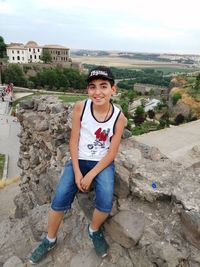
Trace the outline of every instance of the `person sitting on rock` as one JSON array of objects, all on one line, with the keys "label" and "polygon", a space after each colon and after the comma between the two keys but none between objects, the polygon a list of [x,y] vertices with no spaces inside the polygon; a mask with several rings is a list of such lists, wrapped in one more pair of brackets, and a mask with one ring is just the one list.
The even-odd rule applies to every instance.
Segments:
[{"label": "person sitting on rock", "polygon": [[[117,154],[126,121],[126,118],[119,108],[112,104],[111,99],[112,95],[116,92],[116,88],[113,75],[110,69],[103,66],[99,66],[89,72],[87,79],[87,84],[88,100],[77,102],[74,107],[72,119],[72,127],[70,141],[70,151],[71,159],[66,163],[54,196],[49,213],[48,224],[48,233],[41,243],[33,252],[30,258],[31,264],[36,264],[46,255],[48,251],[55,247],[57,240],[57,233],[65,212],[69,210],[78,190],[82,192],[87,192],[92,183],[95,191],[95,208],[93,214],[91,223],[88,227],[88,233],[94,245],[96,253],[102,258],[106,256],[108,252],[108,245],[103,235],[101,227],[111,212],[112,206],[114,186],[114,173],[115,171],[114,160]],[[101,133],[107,133],[103,137],[104,146],[94,145],[89,145],[95,143],[96,137],[96,133],[99,128]]]}]

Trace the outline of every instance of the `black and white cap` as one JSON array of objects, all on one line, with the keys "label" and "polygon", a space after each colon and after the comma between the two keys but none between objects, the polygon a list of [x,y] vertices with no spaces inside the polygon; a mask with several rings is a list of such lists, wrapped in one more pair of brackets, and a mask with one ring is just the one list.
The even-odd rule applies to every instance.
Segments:
[{"label": "black and white cap", "polygon": [[87,78],[87,82],[89,82],[95,79],[101,78],[104,79],[110,80],[114,82],[115,78],[112,72],[109,67],[103,66],[99,66],[91,70],[90,71]]}]

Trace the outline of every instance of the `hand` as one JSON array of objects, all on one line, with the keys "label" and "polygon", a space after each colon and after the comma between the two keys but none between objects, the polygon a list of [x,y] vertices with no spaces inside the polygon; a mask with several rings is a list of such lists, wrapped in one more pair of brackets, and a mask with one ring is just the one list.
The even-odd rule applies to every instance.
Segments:
[{"label": "hand", "polygon": [[81,185],[81,181],[83,178],[83,176],[81,172],[79,171],[75,173],[75,182],[77,186],[80,191],[84,192],[84,191]]},{"label": "hand", "polygon": [[89,188],[93,180],[93,177],[88,174],[86,174],[81,180],[80,182],[81,184],[82,189],[85,191],[87,191]]}]

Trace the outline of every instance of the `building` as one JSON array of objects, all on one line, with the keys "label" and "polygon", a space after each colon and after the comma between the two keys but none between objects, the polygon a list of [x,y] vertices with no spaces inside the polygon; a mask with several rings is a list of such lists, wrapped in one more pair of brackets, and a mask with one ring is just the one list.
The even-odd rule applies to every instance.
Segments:
[{"label": "building", "polygon": [[42,46],[38,46],[38,44],[34,41],[29,41],[25,46],[27,50],[28,54],[28,63],[35,63],[42,62],[41,58],[42,54],[42,48],[43,50]]},{"label": "building", "polygon": [[21,43],[12,43],[9,45],[7,45],[7,50],[8,62],[11,63],[28,63],[28,52],[26,47]]},{"label": "building", "polygon": [[12,43],[9,45],[7,45],[7,50],[8,62],[11,63],[38,63],[43,62],[41,59],[43,51],[48,50],[50,54],[52,59],[52,63],[64,64],[68,65],[71,64],[70,53],[70,49],[60,45],[48,45],[40,46],[34,41],[30,41],[25,45],[22,43]]},{"label": "building", "polygon": [[37,43],[33,41],[30,41],[25,45],[21,43],[11,43],[11,44],[7,46],[7,54],[9,63],[29,63],[33,62],[35,63],[42,62],[40,58],[41,58],[42,50],[42,46],[38,46],[38,44]]},{"label": "building", "polygon": [[152,110],[156,109],[154,108],[157,107],[160,102],[161,104],[161,101],[157,99],[148,99],[147,103],[145,104],[144,111],[147,112],[151,110]]},{"label": "building", "polygon": [[134,86],[134,90],[142,95],[149,95],[153,94],[151,95],[164,96],[168,96],[169,92],[169,89],[167,87],[154,85],[153,84],[149,84],[135,83]]},{"label": "building", "polygon": [[66,63],[71,61],[70,56],[70,49],[60,45],[44,45],[43,48],[43,50],[48,50],[48,51],[50,54],[52,59],[52,63],[60,63],[58,64]]}]

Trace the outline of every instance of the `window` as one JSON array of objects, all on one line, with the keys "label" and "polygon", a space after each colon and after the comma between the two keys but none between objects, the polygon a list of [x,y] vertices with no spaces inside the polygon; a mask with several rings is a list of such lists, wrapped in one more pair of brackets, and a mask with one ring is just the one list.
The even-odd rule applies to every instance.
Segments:
[{"label": "window", "polygon": [[21,53],[19,52],[21,51],[17,50],[17,54]]},{"label": "window", "polygon": [[17,56],[17,60],[20,60],[20,56]]},{"label": "window", "polygon": [[39,60],[41,58],[39,54]]},{"label": "window", "polygon": [[35,49],[33,49],[33,53],[35,53]]},{"label": "window", "polygon": [[12,57],[13,60],[15,60],[15,57]]},{"label": "window", "polygon": [[38,49],[38,52],[40,52],[40,49]]},{"label": "window", "polygon": [[14,50],[12,50],[13,55],[14,54]]},{"label": "window", "polygon": [[58,55],[60,55],[60,51],[58,51]]},{"label": "window", "polygon": [[30,59],[32,59],[32,55],[30,55]]},{"label": "window", "polygon": [[35,59],[37,59],[37,56],[35,54]]},{"label": "window", "polygon": [[29,48],[29,52],[31,52],[31,48]]}]

